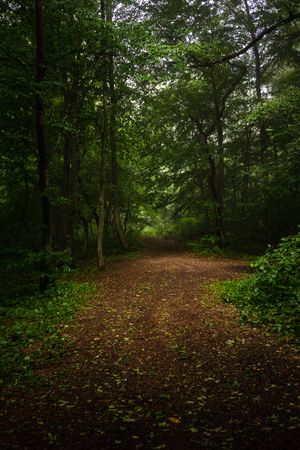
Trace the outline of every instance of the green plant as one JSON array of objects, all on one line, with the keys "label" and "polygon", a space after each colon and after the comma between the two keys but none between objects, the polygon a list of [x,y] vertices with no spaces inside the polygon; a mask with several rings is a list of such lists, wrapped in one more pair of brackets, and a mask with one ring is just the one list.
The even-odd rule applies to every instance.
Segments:
[{"label": "green plant", "polygon": [[25,297],[18,297],[3,300],[0,307],[0,351],[1,355],[0,368],[0,386],[9,383],[13,384],[34,378],[34,369],[38,367],[41,361],[53,362],[59,358],[63,351],[65,338],[62,332],[61,323],[68,327],[68,322],[72,319],[79,308],[91,295],[94,291],[94,286],[89,283],[60,283],[55,287],[43,293],[38,292],[34,295]]},{"label": "green plant", "polygon": [[263,302],[276,302],[293,301],[298,304],[300,297],[300,233],[283,239],[276,249],[269,248],[265,255],[257,259],[252,265],[256,273],[255,281],[253,286],[254,290],[254,294],[260,296]]},{"label": "green plant", "polygon": [[201,231],[201,225],[199,221],[195,218],[193,217],[184,217],[177,220],[172,227],[171,226],[167,232],[168,236],[177,238],[178,239],[185,239],[192,238],[196,236],[198,236]]},{"label": "green plant", "polygon": [[194,252],[195,253],[203,256],[207,256],[218,255],[222,253],[222,249],[220,247],[220,238],[216,236],[212,235],[206,235],[195,241],[188,242],[188,248]]},{"label": "green plant", "polygon": [[23,252],[18,260],[14,261],[7,266],[7,270],[18,272],[20,276],[33,281],[37,281],[47,277],[49,281],[49,286],[53,285],[59,276],[71,270],[72,261],[72,257],[69,251],[53,251],[49,253],[42,251],[34,252],[30,251],[28,252]]},{"label": "green plant", "polygon": [[241,311],[241,317],[243,321],[249,322],[255,324],[270,324],[274,330],[283,335],[299,337],[300,331],[300,233],[283,239],[276,249],[269,248],[265,255],[257,259],[252,265],[255,272],[252,276],[245,280],[231,281],[215,285],[215,289],[223,300],[235,304]]}]

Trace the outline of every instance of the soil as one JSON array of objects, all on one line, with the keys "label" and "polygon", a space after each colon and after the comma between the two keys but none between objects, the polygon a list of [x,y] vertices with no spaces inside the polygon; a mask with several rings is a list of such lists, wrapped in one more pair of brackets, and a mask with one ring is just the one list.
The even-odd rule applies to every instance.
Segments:
[{"label": "soil", "polygon": [[241,324],[235,308],[216,299],[206,286],[212,282],[242,277],[249,270],[247,262],[234,259],[201,258],[188,254],[184,247],[174,242],[148,238],[143,254],[137,258],[112,263],[106,272],[97,275],[92,279],[97,285],[97,293],[94,299],[81,310],[73,324],[63,329],[68,341],[63,358],[56,364],[38,368],[37,372],[47,375],[48,381],[44,386],[34,386],[29,390],[7,390],[2,399],[3,407],[1,415],[0,444],[1,449],[83,449],[87,450],[128,449],[166,449],[171,450],[202,449],[250,449],[295,450],[300,448],[299,423],[299,356],[290,344],[277,340],[263,329]]}]

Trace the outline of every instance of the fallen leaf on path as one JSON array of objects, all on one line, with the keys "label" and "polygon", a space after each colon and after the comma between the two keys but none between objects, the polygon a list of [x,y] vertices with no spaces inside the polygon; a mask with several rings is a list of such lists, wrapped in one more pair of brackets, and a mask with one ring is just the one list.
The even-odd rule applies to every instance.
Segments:
[{"label": "fallen leaf on path", "polygon": [[181,422],[181,420],[175,417],[172,417],[168,418],[169,421],[175,424],[180,424]]}]

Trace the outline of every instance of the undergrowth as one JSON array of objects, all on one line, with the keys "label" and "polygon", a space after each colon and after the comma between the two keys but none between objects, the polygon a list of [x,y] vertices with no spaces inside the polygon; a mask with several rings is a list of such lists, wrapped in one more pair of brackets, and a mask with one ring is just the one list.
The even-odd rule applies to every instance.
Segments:
[{"label": "undergrowth", "polygon": [[216,236],[212,235],[206,235],[202,237],[195,241],[189,241],[187,244],[189,249],[193,252],[201,256],[217,256],[223,254],[223,251],[220,246],[220,240],[221,239]]},{"label": "undergrowth", "polygon": [[247,279],[222,282],[214,285],[214,289],[223,301],[232,303],[240,309],[241,317],[242,321],[254,324],[255,325],[264,324],[268,325],[282,336],[290,336],[299,341],[300,333],[300,232],[297,235],[284,238],[277,248],[273,249],[269,248],[265,255],[257,259],[252,265],[255,273]]},{"label": "undergrowth", "polygon": [[65,339],[62,333],[60,325],[70,322],[81,305],[90,298],[95,289],[92,284],[70,282],[59,284],[55,287],[45,292],[25,297],[18,297],[2,300],[0,307],[0,351],[1,355],[0,366],[0,386],[15,384],[34,380],[38,378],[34,373],[34,369],[40,368],[41,364],[55,362],[63,353]]},{"label": "undergrowth", "polygon": [[220,257],[231,258],[248,259],[252,259],[254,255],[252,255],[247,252],[237,249],[230,244],[222,245],[221,239],[217,236],[213,235],[205,235],[195,240],[187,242],[188,249],[194,253],[199,256],[206,257]]}]

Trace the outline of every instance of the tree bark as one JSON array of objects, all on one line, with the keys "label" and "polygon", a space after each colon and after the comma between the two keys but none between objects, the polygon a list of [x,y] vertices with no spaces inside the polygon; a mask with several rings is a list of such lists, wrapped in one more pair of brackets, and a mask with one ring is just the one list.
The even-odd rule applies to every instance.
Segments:
[{"label": "tree bark", "polygon": [[[212,84],[214,91],[215,125],[215,129],[217,140],[217,161],[215,162],[214,158],[208,153],[208,157],[210,168],[210,183],[212,196],[215,203],[215,209],[216,223],[219,235],[223,243],[225,243],[226,235],[224,221],[224,200],[223,202],[224,194],[224,169],[225,171],[224,162],[224,142],[222,118],[225,108],[226,97],[222,97],[218,91],[213,71],[211,75]],[[231,89],[227,92],[231,92]],[[207,148],[207,141],[206,146]]]},{"label": "tree bark", "polygon": [[[128,245],[126,237],[122,227],[120,211],[119,200],[120,193],[119,188],[118,152],[116,138],[116,127],[117,105],[117,99],[115,89],[114,64],[114,57],[112,51],[110,51],[108,59],[108,70],[109,86],[110,108],[109,122],[110,134],[111,165],[112,185],[112,193],[113,215],[114,224],[117,235],[121,245],[124,250],[128,250]],[[112,4],[111,0],[108,0],[108,16],[107,18],[108,22],[112,23]]]},{"label": "tree bark", "polygon": [[221,239],[222,243],[225,243],[226,237],[225,228],[223,218],[223,213],[221,205],[220,200],[217,184],[217,170],[214,158],[209,154],[208,158],[210,169],[210,174],[209,178],[210,184],[210,188],[215,207],[215,211],[216,225],[218,233]]},{"label": "tree bark", "polygon": [[[251,13],[249,5],[248,0],[244,0],[245,9],[249,28],[249,32],[252,40],[256,42],[253,45],[253,49],[255,65],[255,85],[256,97],[259,104],[262,100],[262,93],[261,78],[262,73],[261,64],[261,60],[259,48],[259,42],[255,41],[256,37],[256,30]],[[262,120],[259,125],[260,129],[260,135],[261,149],[263,154],[265,153],[266,145],[266,131],[265,126]]]},{"label": "tree bark", "polygon": [[123,249],[128,250],[128,245],[125,234],[122,227],[121,220],[119,202],[119,180],[117,154],[116,131],[116,111],[117,107],[116,100],[114,82],[114,64],[113,57],[114,56],[110,55],[109,60],[109,74],[110,96],[111,103],[110,116],[110,138],[111,160],[112,188],[112,194],[113,212],[114,224],[118,238]]},{"label": "tree bark", "polygon": [[[104,54],[102,61],[102,99],[103,111],[101,135],[101,151],[100,174],[100,180],[99,199],[98,203],[99,209],[98,227],[97,244],[98,266],[101,271],[105,268],[103,247],[104,237],[105,209],[105,196],[106,174],[106,157],[108,145],[108,132],[109,134],[108,125],[108,83],[107,60],[107,56]],[[100,4],[101,10],[101,19],[106,22],[107,19],[107,3],[105,0],[101,0]]]},{"label": "tree bark", "polygon": [[215,214],[215,218],[216,226],[218,234],[221,239],[222,243],[225,243],[226,237],[225,226],[224,226],[222,205],[222,201],[220,201],[219,185],[218,177],[218,173],[215,160],[211,154],[209,149],[208,136],[204,131],[200,122],[196,121],[197,128],[199,133],[198,138],[199,144],[203,146],[208,159],[209,165],[210,170],[208,179],[209,183],[209,190],[214,204]]},{"label": "tree bark", "polygon": [[105,187],[106,169],[105,171],[106,160],[104,152],[105,152],[105,141],[102,135],[102,151],[100,169],[100,183],[99,200],[98,204],[99,206],[98,229],[97,243],[98,263],[99,269],[102,270],[105,268],[103,247],[104,237],[105,208]]},{"label": "tree bark", "polygon": [[29,190],[28,175],[26,170],[25,165],[22,164],[23,175],[24,179],[24,184],[25,190],[24,197],[22,203],[20,218],[19,218],[16,230],[16,246],[20,246],[22,242],[23,237],[25,233],[25,227],[27,230],[26,217],[28,212],[29,198]]},{"label": "tree bark", "polygon": [[[264,202],[265,204],[263,210],[263,220],[265,231],[264,230],[266,243],[269,241],[269,219],[267,186],[268,182],[267,159],[267,152],[268,140],[266,127],[265,123],[262,118],[259,122],[259,130],[260,152],[260,157],[262,168],[262,176],[264,184],[263,189]],[[253,49],[255,65],[255,88],[257,101],[259,104],[262,100],[262,81],[261,83],[262,75],[261,60],[258,41],[256,39],[256,30],[251,13],[249,5],[248,0],[244,0],[244,3],[246,12],[250,35],[253,42]]]},{"label": "tree bark", "polygon": [[82,219],[83,231],[83,237],[82,254],[82,258],[85,258],[87,254],[89,238],[89,223],[86,219]]},{"label": "tree bark", "polygon": [[79,145],[78,128],[76,123],[77,111],[76,103],[77,101],[76,94],[78,87],[78,74],[75,72],[72,84],[69,88],[67,86],[64,96],[64,105],[65,115],[74,129],[66,131],[65,136],[63,159],[63,195],[66,200],[66,204],[63,209],[62,216],[62,239],[63,247],[73,251],[74,245],[74,238],[77,214],[78,214],[78,183],[79,161]]},{"label": "tree bark", "polygon": [[[37,91],[35,95],[36,121],[36,129],[38,153],[39,185],[41,198],[42,214],[42,240],[41,244],[42,250],[46,253],[50,253],[52,244],[51,215],[51,208],[49,196],[50,178],[49,180],[50,158],[46,142],[45,129],[45,110],[42,95],[40,90],[45,78],[45,60],[44,37],[44,21],[43,0],[35,0],[36,24],[36,77]],[[41,268],[41,272],[45,274],[40,277],[40,290],[46,289],[49,283],[49,277],[46,275],[47,271],[46,261]]]}]

